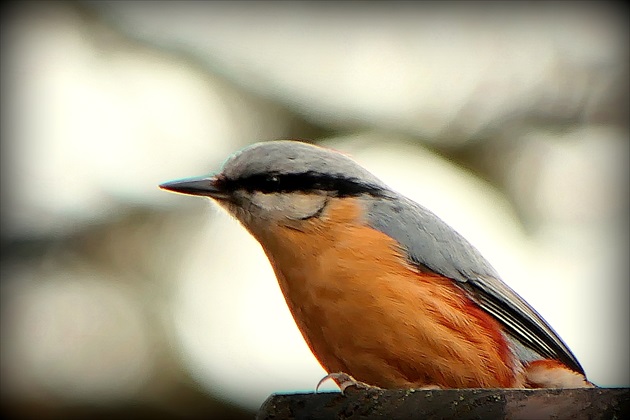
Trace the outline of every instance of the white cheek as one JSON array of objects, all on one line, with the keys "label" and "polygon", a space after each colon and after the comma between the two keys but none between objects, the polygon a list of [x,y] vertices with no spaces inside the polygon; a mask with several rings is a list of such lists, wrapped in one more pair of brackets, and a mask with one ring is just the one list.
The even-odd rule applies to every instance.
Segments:
[{"label": "white cheek", "polygon": [[250,195],[250,201],[253,208],[251,209],[252,213],[257,211],[261,213],[260,216],[262,216],[265,214],[272,214],[277,212],[282,206],[282,196],[278,194],[266,194],[257,192]]},{"label": "white cheek", "polygon": [[269,194],[255,193],[251,197],[251,205],[250,212],[255,216],[267,219],[277,220],[288,219],[294,220],[299,219],[305,219],[314,215],[320,211],[325,205],[327,199],[327,195],[319,194],[289,193],[273,193]]}]

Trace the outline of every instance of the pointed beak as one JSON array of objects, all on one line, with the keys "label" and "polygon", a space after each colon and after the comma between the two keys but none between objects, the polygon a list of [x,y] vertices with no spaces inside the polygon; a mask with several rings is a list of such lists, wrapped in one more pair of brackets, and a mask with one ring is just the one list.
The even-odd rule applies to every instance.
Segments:
[{"label": "pointed beak", "polygon": [[169,182],[159,185],[160,188],[169,191],[182,194],[201,196],[205,196],[220,200],[228,198],[230,195],[229,193],[220,188],[220,184],[216,176],[210,177],[199,177],[182,179]]}]

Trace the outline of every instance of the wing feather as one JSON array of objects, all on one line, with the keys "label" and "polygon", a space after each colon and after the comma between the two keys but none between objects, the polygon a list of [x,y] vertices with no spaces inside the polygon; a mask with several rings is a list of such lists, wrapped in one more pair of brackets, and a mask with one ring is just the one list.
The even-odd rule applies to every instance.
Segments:
[{"label": "wing feather", "polygon": [[583,374],[583,369],[571,351],[549,324],[522,298],[501,280],[499,275],[478,250],[448,225],[427,209],[404,197],[398,195],[391,199],[369,199],[367,217],[370,225],[394,239],[404,247],[410,261],[414,264],[454,280],[461,287],[468,292],[470,297],[484,310],[493,316],[505,327],[508,334],[522,345],[544,358],[558,360],[570,368]]}]

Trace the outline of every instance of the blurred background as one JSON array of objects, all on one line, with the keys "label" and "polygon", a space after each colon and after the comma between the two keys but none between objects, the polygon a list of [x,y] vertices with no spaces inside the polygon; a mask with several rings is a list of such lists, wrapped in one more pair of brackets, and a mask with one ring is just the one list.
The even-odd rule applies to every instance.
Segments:
[{"label": "blurred background", "polygon": [[582,363],[590,380],[604,387],[629,387],[628,172],[628,24],[625,10],[611,2],[506,3],[110,2],[26,2],[2,7],[1,250],[1,394],[3,411],[15,417],[65,418],[118,416],[251,418],[266,397],[275,392],[311,392],[324,373],[307,348],[291,318],[261,248],[237,223],[208,201],[159,191],[159,182],[217,171],[229,153],[254,142],[282,138],[300,139],[343,150],[398,190],[433,210],[479,248],[507,282],[551,323]]}]

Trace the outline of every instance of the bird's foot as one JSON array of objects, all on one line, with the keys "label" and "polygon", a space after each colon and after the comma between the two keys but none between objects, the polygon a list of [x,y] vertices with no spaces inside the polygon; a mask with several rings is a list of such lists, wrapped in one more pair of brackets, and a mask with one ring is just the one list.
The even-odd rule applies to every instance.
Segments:
[{"label": "bird's foot", "polygon": [[348,387],[354,387],[358,389],[382,389],[357,380],[351,376],[345,373],[341,372],[337,372],[335,373],[330,373],[320,380],[316,387],[316,393],[320,387],[326,380],[332,379],[336,382],[340,389],[343,395]]},{"label": "bird's foot", "polygon": [[434,390],[438,390],[442,389],[442,387],[438,385],[423,385],[425,386],[411,388],[415,390],[425,391]]}]

